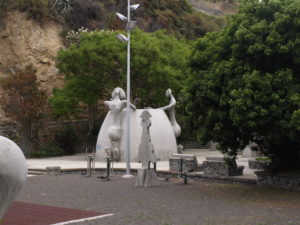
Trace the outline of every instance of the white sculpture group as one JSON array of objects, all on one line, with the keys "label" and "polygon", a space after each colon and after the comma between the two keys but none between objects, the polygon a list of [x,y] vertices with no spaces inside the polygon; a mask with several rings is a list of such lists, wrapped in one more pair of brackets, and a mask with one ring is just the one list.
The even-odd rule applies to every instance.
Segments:
[{"label": "white sculpture group", "polygon": [[[110,145],[109,147],[105,149],[106,153],[110,156],[111,159],[118,161],[120,156],[120,142],[122,133],[121,122],[121,114],[123,109],[126,108],[127,103],[126,99],[126,95],[123,89],[117,87],[113,90],[112,95],[112,99],[109,101],[105,101],[105,104],[109,109],[110,110],[113,122],[112,126],[109,127],[108,132],[108,136],[110,140]],[[135,106],[131,104],[130,105],[133,110],[136,110]]]},{"label": "white sculpture group", "polygon": [[[142,186],[147,187],[159,182],[156,175],[155,172],[156,164],[156,158],[153,145],[151,141],[151,137],[149,128],[151,127],[151,122],[150,118],[152,117],[148,110],[144,110],[142,113],[141,118],[142,134],[139,147],[138,157],[138,161],[142,163],[142,168],[138,170],[138,174],[136,182],[136,186]],[[152,170],[151,166],[151,162],[152,163],[154,168]]]},{"label": "white sculpture group", "polygon": [[[112,93],[112,99],[109,101],[105,101],[105,105],[110,109],[102,125],[98,136],[96,149],[98,157],[100,160],[104,161],[108,155],[115,161],[124,161],[125,149],[126,106],[127,102],[125,93],[123,89],[116,87]],[[150,127],[152,143],[157,155],[158,159],[163,160],[167,160],[169,155],[173,153],[177,153],[177,145],[176,138],[181,134],[181,127],[177,124],[175,116],[175,109],[176,101],[169,88],[166,92],[166,96],[170,98],[170,102],[167,106],[156,109],[147,109],[151,115],[152,126]],[[130,104],[132,112],[131,113],[131,131],[130,135],[131,143],[130,156],[132,161],[138,161],[139,140],[141,140],[143,129],[140,124],[142,113],[145,109],[136,109],[135,105]],[[166,116],[165,110],[169,112],[170,119]]]},{"label": "white sculpture group", "polygon": [[0,136],[0,223],[8,208],[12,203],[23,186],[26,180],[27,174],[27,166],[25,158],[23,153],[19,147],[15,143],[9,139],[2,136]]},{"label": "white sculpture group", "polygon": [[152,117],[148,110],[144,110],[142,113],[141,117],[142,121],[141,122],[142,130],[142,134],[139,147],[138,157],[138,161],[142,163],[142,168],[146,168],[144,169],[150,168],[150,165],[148,164],[152,163],[155,164],[157,159],[156,158],[153,145],[151,141],[151,137],[150,132],[151,122],[150,118]]}]

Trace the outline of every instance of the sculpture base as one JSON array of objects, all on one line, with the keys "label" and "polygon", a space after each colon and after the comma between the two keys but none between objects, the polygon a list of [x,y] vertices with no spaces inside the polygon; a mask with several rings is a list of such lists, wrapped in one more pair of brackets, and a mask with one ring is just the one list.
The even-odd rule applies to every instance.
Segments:
[{"label": "sculpture base", "polygon": [[133,178],[135,177],[131,174],[126,174],[122,176],[122,178],[127,179]]},{"label": "sculpture base", "polygon": [[158,185],[160,184],[156,174],[154,170],[155,169],[140,168],[142,169],[138,169],[138,175],[137,177],[135,186],[140,186],[147,187],[151,186]]}]

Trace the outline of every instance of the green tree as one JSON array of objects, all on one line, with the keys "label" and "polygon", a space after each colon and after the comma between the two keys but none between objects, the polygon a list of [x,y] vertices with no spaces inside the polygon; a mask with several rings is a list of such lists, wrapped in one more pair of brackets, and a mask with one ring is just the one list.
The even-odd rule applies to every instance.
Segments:
[{"label": "green tree", "polygon": [[[116,32],[104,32],[98,32],[82,33],[79,42],[73,44],[68,48],[60,51],[57,60],[57,66],[61,72],[65,74],[65,86],[61,89],[54,89],[50,103],[54,109],[54,113],[59,116],[73,115],[83,110],[85,105],[92,112],[98,100],[108,99],[113,88],[117,86],[126,87],[126,44],[119,42],[116,38]],[[182,87],[182,80],[186,76],[188,68],[186,59],[190,52],[189,46],[185,40],[178,40],[174,37],[162,31],[148,34],[138,30],[132,33],[131,70],[132,97],[141,99],[140,107],[147,106],[156,107],[168,101],[163,97],[167,88],[173,88],[175,93],[178,93]]]},{"label": "green tree", "polygon": [[0,97],[0,101],[1,107],[6,115],[16,121],[20,128],[21,140],[21,147],[25,155],[27,155],[33,152],[34,145],[33,134],[33,124],[38,122],[38,118],[45,114],[47,107],[47,97],[45,92],[40,89],[37,79],[36,75],[36,71],[30,66],[25,69],[25,71],[16,74],[6,78],[2,80],[0,84],[3,91],[3,93]]},{"label": "green tree", "polygon": [[116,85],[120,85],[122,70],[124,70],[125,59],[125,55],[123,52],[125,48],[115,37],[116,33],[103,31],[101,32],[83,33],[79,42],[72,44],[69,48],[61,50],[58,54],[57,61],[57,66],[64,75],[65,73],[65,86],[61,89],[53,89],[53,98],[50,98],[50,104],[52,105],[55,115],[60,116],[69,116],[79,113],[83,111],[88,113],[90,121],[90,130],[92,129],[95,116],[97,103],[97,100],[106,98],[108,92]]},{"label": "green tree", "polygon": [[172,35],[168,35],[163,31],[159,31],[152,33],[146,33],[136,29],[132,36],[131,65],[132,77],[131,75],[132,83],[132,95],[133,99],[140,98],[141,100],[139,107],[159,107],[169,101],[164,97],[166,89],[171,88],[175,94],[175,96],[179,94],[184,85],[182,84],[188,73],[188,58],[190,54],[190,45],[184,40],[178,40]]},{"label": "green tree", "polygon": [[250,142],[256,142],[262,151],[272,159],[273,170],[300,168],[300,131],[299,127],[300,115],[300,23],[300,2],[296,0],[245,0],[240,5],[239,13],[229,18],[227,27],[222,31],[209,34],[198,40],[194,47],[191,59],[191,64],[193,71],[191,78],[191,84],[187,90],[188,109],[199,139],[205,142],[212,140],[219,143],[220,150],[228,156],[235,158],[238,149],[243,148]]}]

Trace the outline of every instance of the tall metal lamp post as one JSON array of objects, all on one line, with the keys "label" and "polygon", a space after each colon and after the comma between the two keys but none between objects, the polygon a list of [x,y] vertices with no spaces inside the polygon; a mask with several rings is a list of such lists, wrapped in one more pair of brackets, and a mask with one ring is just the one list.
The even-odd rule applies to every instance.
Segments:
[{"label": "tall metal lamp post", "polygon": [[130,173],[130,109],[130,58],[130,35],[131,31],[135,28],[136,24],[136,21],[132,21],[130,18],[130,12],[135,10],[140,6],[139,4],[131,5],[130,4],[130,0],[128,0],[127,15],[127,17],[119,13],[115,13],[119,18],[121,21],[126,22],[127,38],[126,36],[122,34],[118,34],[117,37],[120,41],[125,42],[127,42],[127,96],[126,127],[126,145],[125,152],[126,170],[126,174],[122,177],[126,178],[133,177]]}]

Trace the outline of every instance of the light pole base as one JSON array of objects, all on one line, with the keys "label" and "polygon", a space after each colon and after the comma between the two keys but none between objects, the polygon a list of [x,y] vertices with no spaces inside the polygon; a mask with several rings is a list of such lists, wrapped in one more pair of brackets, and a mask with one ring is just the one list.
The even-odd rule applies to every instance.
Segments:
[{"label": "light pole base", "polygon": [[131,174],[126,174],[122,176],[122,178],[127,179],[133,178],[135,177]]}]

